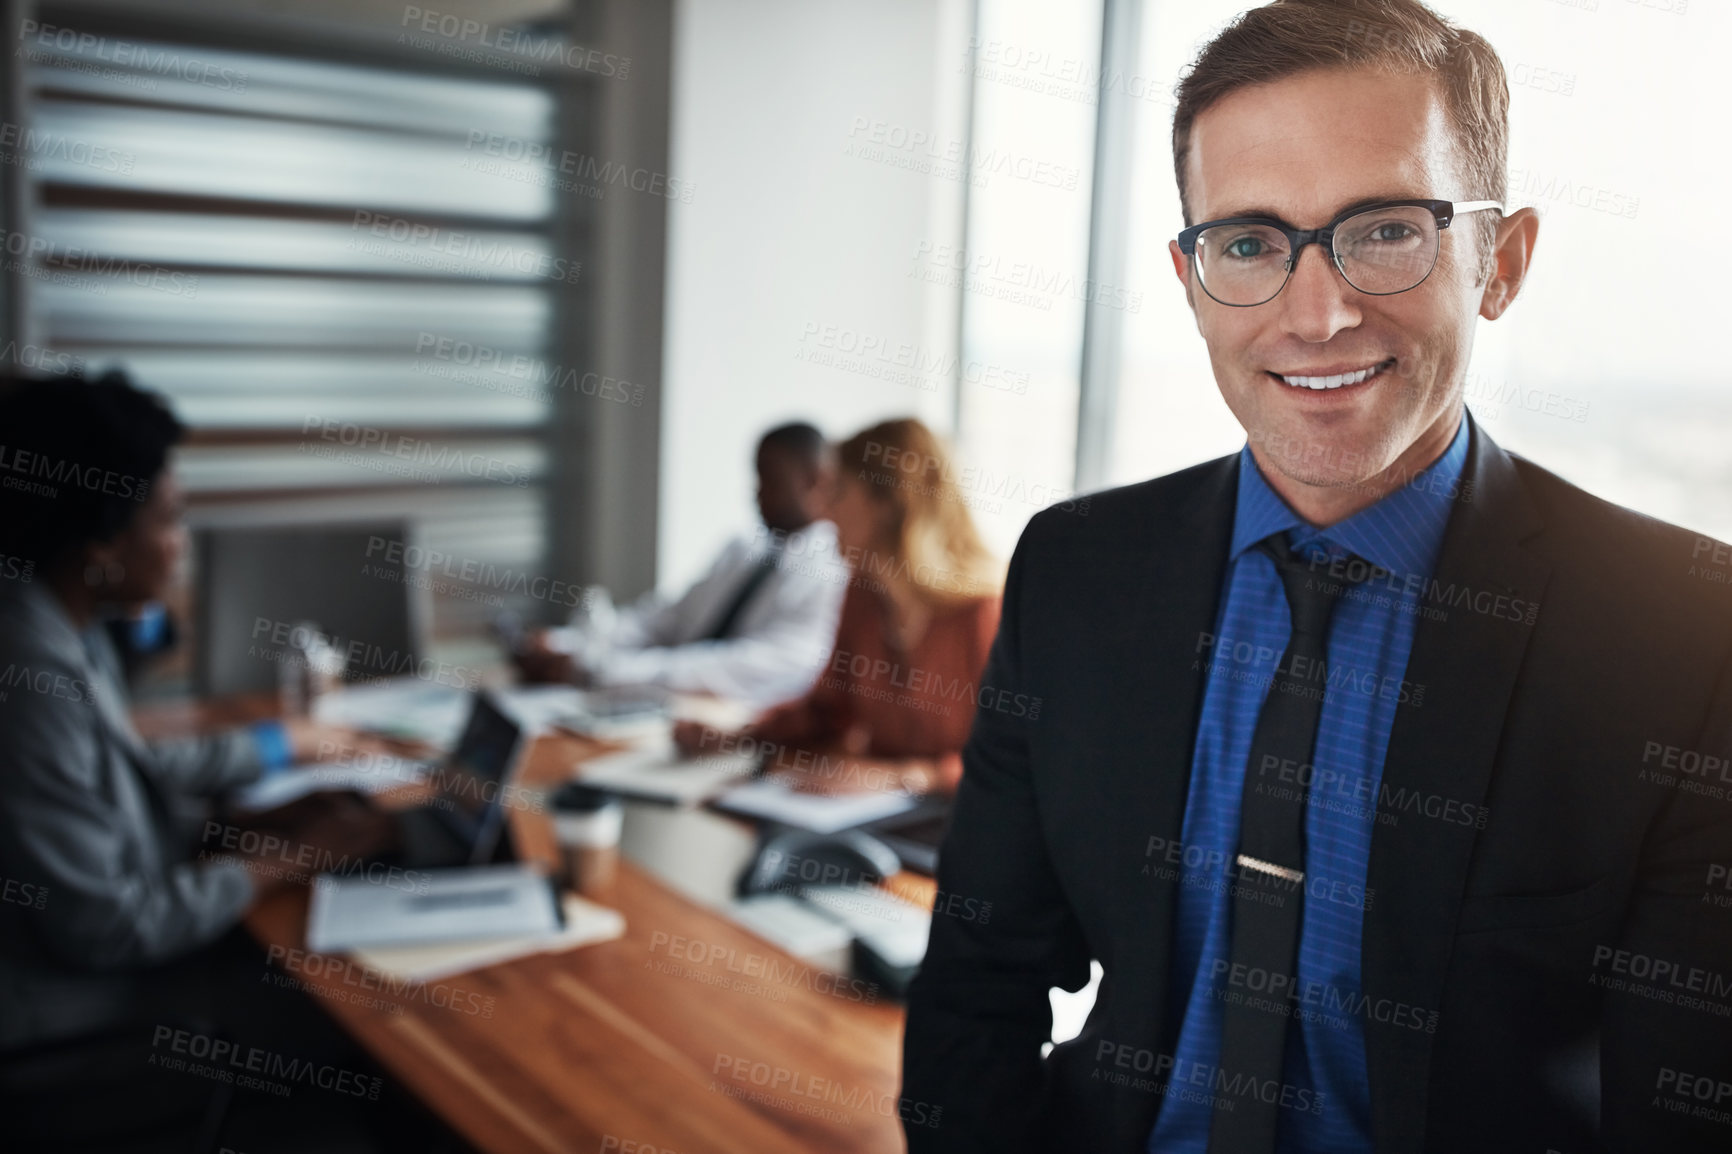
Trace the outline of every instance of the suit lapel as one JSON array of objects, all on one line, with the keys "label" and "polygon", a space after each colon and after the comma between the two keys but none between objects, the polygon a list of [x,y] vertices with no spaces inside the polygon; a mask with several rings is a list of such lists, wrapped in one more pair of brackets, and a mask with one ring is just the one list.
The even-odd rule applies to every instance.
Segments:
[{"label": "suit lapel", "polygon": [[[1238,473],[1236,454],[1199,468],[1195,483],[1151,509],[1133,550],[1142,560],[1134,570],[1133,604],[1123,632],[1101,665],[1108,673],[1101,690],[1111,701],[1096,739],[1111,732],[1115,745],[1097,796],[1084,803],[1097,815],[1106,814],[1119,835],[1100,839],[1103,846],[1134,846],[1132,860],[1142,860],[1150,836],[1175,845],[1181,837],[1205,674],[1195,660],[1198,635],[1214,629],[1229,546]],[[1167,998],[1179,887],[1177,882],[1138,878],[1135,889],[1145,900],[1127,906],[1122,957],[1137,960],[1131,973],[1108,973],[1101,1001],[1112,1004],[1115,1028],[1170,1055],[1176,1028]],[[1118,1113],[1111,1130],[1127,1148],[1145,1143],[1160,1100],[1149,1094],[1118,1094],[1110,1098]]]},{"label": "suit lapel", "polygon": [[[1550,574],[1550,566],[1520,544],[1542,525],[1509,456],[1474,424],[1462,491],[1446,530],[1430,595],[1421,603],[1446,610],[1446,620],[1420,615],[1406,677],[1424,696],[1398,706],[1385,762],[1367,877],[1376,902],[1363,918],[1362,983],[1371,1005],[1402,1003],[1426,1015],[1438,1010],[1475,839],[1474,817],[1483,808],[1507,710],[1533,626],[1496,614],[1489,599],[1500,595],[1538,604]],[[1366,1035],[1374,1139],[1379,1154],[1416,1154],[1423,1148],[1433,1034],[1406,1024],[1380,1025],[1367,1014]]]},{"label": "suit lapel", "polygon": [[107,670],[91,667],[90,690],[98,714],[110,735],[138,765],[149,764],[151,755],[131,722],[130,715]]},{"label": "suit lapel", "polygon": [[[1175,843],[1181,838],[1205,679],[1197,654],[1198,635],[1214,632],[1230,544],[1238,473],[1236,455],[1218,463],[1195,498],[1180,509],[1176,525],[1156,538],[1150,574],[1143,586],[1138,625],[1131,635],[1144,650],[1139,667],[1137,698],[1151,704],[1145,751],[1136,792],[1146,827]],[[1157,887],[1159,898],[1151,924],[1158,933],[1158,953],[1164,969],[1170,960],[1177,904],[1177,886]]]}]

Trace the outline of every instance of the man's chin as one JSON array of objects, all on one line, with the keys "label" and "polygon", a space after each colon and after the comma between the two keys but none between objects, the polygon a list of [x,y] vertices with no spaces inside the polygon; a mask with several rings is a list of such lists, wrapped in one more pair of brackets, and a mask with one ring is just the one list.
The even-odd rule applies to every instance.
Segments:
[{"label": "man's chin", "polygon": [[1277,462],[1275,466],[1286,480],[1320,490],[1345,491],[1358,491],[1373,487],[1375,474],[1356,471],[1307,469],[1301,468],[1285,469]]},{"label": "man's chin", "polygon": [[1289,426],[1248,434],[1260,464],[1279,472],[1287,479],[1307,485],[1328,488],[1359,487],[1388,465],[1377,439],[1352,435],[1348,430],[1330,430],[1321,436],[1318,430],[1296,430]]}]

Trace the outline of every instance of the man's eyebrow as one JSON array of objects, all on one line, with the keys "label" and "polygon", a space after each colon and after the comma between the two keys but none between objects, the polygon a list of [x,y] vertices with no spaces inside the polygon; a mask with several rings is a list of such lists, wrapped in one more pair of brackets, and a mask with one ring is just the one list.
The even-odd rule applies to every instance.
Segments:
[{"label": "man's eyebrow", "polygon": [[[1388,202],[1433,198],[1411,195],[1404,192],[1393,192],[1387,194],[1363,197],[1342,205],[1326,219],[1319,222],[1318,227],[1346,213]],[[1227,212],[1211,219],[1231,219],[1245,217],[1265,218],[1295,227],[1278,211],[1262,206],[1250,206]]]}]

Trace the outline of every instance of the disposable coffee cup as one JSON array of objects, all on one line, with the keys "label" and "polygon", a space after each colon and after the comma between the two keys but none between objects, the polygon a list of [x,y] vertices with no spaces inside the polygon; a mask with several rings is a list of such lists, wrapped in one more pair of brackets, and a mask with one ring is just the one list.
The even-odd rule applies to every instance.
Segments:
[{"label": "disposable coffee cup", "polygon": [[550,800],[553,827],[560,850],[564,886],[579,893],[592,894],[606,891],[612,884],[617,869],[624,809],[617,797],[605,791],[577,783],[568,783],[553,794]]}]

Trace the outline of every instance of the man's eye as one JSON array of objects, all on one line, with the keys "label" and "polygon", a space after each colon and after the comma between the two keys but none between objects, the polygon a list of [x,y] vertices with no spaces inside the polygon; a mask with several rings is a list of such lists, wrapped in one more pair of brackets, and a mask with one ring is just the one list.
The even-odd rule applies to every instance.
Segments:
[{"label": "man's eye", "polygon": [[1259,238],[1246,236],[1235,239],[1227,244],[1224,251],[1227,256],[1239,259],[1251,259],[1264,255],[1266,248],[1265,243]]},{"label": "man's eye", "polygon": [[1367,238],[1379,243],[1398,243],[1416,237],[1418,232],[1405,222],[1394,221],[1380,224],[1374,227]]}]

